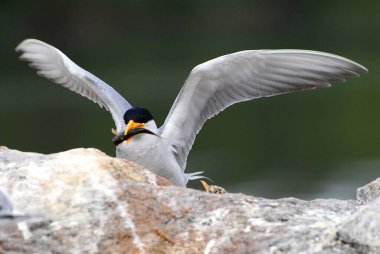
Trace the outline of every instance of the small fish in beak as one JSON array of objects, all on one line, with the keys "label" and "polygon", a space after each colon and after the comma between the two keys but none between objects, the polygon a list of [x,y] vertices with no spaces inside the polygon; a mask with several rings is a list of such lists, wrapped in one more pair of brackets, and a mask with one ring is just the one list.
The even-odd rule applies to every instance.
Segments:
[{"label": "small fish in beak", "polygon": [[134,122],[133,120],[130,120],[127,125],[124,133],[119,134],[114,137],[113,140],[113,144],[116,146],[125,141],[129,142],[133,136],[144,133],[147,134],[156,135],[156,134],[149,130],[141,127],[144,127],[144,124]]}]

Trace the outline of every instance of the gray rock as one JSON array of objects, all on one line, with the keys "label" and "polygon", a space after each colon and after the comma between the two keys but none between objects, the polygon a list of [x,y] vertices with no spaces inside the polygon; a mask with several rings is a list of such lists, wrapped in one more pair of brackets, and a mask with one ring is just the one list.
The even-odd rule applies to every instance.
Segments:
[{"label": "gray rock", "polygon": [[378,231],[380,221],[377,201],[362,205],[355,201],[325,200],[305,201],[293,198],[273,200],[232,193],[220,195],[172,186],[167,181],[134,163],[110,157],[94,149],[76,149],[56,154],[48,155],[20,152],[0,147],[0,184],[13,203],[14,211],[30,214],[44,214],[43,218],[38,221],[25,221],[6,228],[0,226],[0,252],[31,253],[206,253],[367,253],[376,253],[380,242]]},{"label": "gray rock", "polygon": [[365,204],[380,197],[380,178],[377,178],[377,179],[366,185],[360,188],[358,188],[357,193],[357,199],[360,203]]},{"label": "gray rock", "polygon": [[380,197],[372,202],[365,206],[360,208],[358,212],[351,216],[339,227],[338,232],[338,236],[341,241],[349,244],[354,247],[362,253],[380,253]]}]

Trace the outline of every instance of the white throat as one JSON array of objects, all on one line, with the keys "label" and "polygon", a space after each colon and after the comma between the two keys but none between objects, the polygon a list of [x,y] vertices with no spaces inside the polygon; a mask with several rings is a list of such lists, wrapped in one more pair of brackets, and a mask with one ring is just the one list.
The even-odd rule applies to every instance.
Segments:
[{"label": "white throat", "polygon": [[144,128],[149,130],[155,133],[156,134],[158,134],[158,129],[156,124],[154,120],[152,120],[148,121],[148,122],[144,124]]}]

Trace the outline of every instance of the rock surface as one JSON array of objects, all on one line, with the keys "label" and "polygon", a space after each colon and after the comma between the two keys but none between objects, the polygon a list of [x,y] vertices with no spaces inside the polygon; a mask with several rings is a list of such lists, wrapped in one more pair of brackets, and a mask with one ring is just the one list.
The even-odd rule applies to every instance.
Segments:
[{"label": "rock surface", "polygon": [[357,193],[357,199],[361,204],[365,204],[374,200],[379,197],[380,197],[380,178],[379,178],[360,188],[358,188]]},{"label": "rock surface", "polygon": [[27,220],[0,225],[0,252],[13,253],[222,253],[380,253],[380,214],[379,179],[358,191],[359,201],[323,200],[306,201],[290,198],[272,200],[231,193],[220,195],[172,186],[169,182],[134,163],[110,157],[95,149],[76,149],[60,153],[48,155],[21,152],[0,147],[0,191],[4,192],[13,204],[13,213],[31,216]]}]

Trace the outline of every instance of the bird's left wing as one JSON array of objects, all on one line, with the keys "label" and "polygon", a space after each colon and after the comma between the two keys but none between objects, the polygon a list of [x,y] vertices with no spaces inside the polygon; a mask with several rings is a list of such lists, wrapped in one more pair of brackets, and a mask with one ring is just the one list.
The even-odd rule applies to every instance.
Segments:
[{"label": "bird's left wing", "polygon": [[294,91],[305,90],[328,86],[335,81],[344,81],[346,77],[356,77],[362,72],[367,72],[366,68],[348,59],[331,54],[321,52],[302,50],[249,50],[219,57],[199,65],[192,70],[174,103],[163,125],[160,129],[160,133],[174,148],[176,158],[183,171],[185,169],[187,157],[197,134],[206,120],[214,116],[227,107],[235,103],[262,97],[267,97]]},{"label": "bird's left wing", "polygon": [[29,66],[33,68],[37,69],[37,74],[46,78],[83,96],[88,98],[107,110],[111,112],[117,131],[122,133],[124,124],[123,118],[124,112],[132,106],[116,91],[110,86],[100,79],[77,65],[58,49],[44,42],[34,39],[26,39],[19,44],[16,48],[16,52],[21,52],[20,59],[26,61],[30,62]]}]

